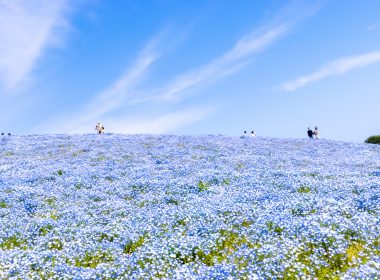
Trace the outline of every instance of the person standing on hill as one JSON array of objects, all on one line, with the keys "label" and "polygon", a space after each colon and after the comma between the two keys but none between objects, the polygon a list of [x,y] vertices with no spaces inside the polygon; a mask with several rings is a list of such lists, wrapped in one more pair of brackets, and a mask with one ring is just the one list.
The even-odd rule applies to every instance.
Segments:
[{"label": "person standing on hill", "polygon": [[315,139],[319,139],[319,133],[318,128],[319,127],[315,126],[315,129],[313,133]]},{"label": "person standing on hill", "polygon": [[307,130],[307,134],[310,140],[311,139],[313,138],[313,132],[310,128],[309,126]]},{"label": "person standing on hill", "polygon": [[104,126],[99,122],[98,122],[95,128],[95,130],[97,130],[99,134],[104,133]]}]

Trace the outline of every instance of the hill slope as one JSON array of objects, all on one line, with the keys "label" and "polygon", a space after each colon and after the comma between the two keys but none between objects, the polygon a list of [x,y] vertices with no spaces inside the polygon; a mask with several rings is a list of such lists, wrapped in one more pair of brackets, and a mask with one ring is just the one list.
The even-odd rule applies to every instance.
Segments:
[{"label": "hill slope", "polygon": [[322,279],[335,276],[339,279],[380,277],[380,146],[320,140],[316,141],[291,139],[241,138],[220,136],[80,135],[42,135],[38,136],[14,136],[0,138],[0,278],[69,279],[73,277],[112,279],[152,279],[159,278],[182,279],[225,279],[229,276],[244,279]]}]

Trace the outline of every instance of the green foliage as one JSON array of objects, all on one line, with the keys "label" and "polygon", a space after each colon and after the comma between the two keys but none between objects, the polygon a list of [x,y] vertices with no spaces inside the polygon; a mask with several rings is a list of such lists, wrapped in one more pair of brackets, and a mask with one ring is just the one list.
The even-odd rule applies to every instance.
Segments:
[{"label": "green foliage", "polygon": [[307,210],[300,208],[296,207],[298,208],[294,208],[291,210],[291,214],[294,216],[304,217],[309,215],[311,214],[315,214],[316,212],[316,210],[315,209]]},{"label": "green foliage", "polygon": [[209,187],[209,184],[208,183],[204,183],[204,182],[200,180],[197,185],[199,193],[200,192],[207,191]]},{"label": "green foliage", "polygon": [[76,267],[91,268],[95,268],[101,263],[109,263],[114,261],[114,257],[110,254],[107,252],[97,251],[99,252],[85,252],[84,256],[80,257],[76,257],[74,260],[74,264]]},{"label": "green foliage", "polygon": [[222,180],[222,184],[225,185],[230,185],[231,184],[231,180],[227,178],[225,178]]},{"label": "green foliage", "polygon": [[304,176],[314,178],[318,176],[318,173],[309,173]]},{"label": "green foliage", "polygon": [[232,254],[242,246],[246,246],[250,248],[256,247],[246,239],[245,235],[241,235],[235,231],[228,229],[222,229],[218,231],[219,235],[212,246],[204,249],[198,246],[192,248],[191,252],[187,254],[183,254],[183,253],[174,249],[172,253],[177,261],[182,264],[186,264],[199,261],[208,266],[213,266],[217,263],[221,263],[226,260],[228,256]]},{"label": "green foliage", "polygon": [[61,240],[57,238],[52,239],[49,243],[48,248],[51,250],[55,249],[56,250],[62,250],[63,248],[63,244]]},{"label": "green foliage", "polygon": [[166,199],[166,203],[168,204],[179,205],[179,202],[173,198],[168,198],[170,199]]},{"label": "green foliage", "polygon": [[[365,257],[361,257],[361,255],[365,250],[364,241],[353,241],[349,242],[345,252],[337,253],[332,250],[336,241],[332,236],[323,241],[317,242],[306,242],[300,251],[296,252],[296,258],[293,266],[287,268],[284,272],[283,279],[298,279],[297,276],[300,271],[300,267],[303,267],[302,272],[314,279],[339,279],[338,274],[346,271],[352,268],[359,266],[369,260]],[[314,265],[313,260],[317,255],[320,256],[325,265],[319,266]]]},{"label": "green foliage", "polygon": [[53,228],[53,226],[49,224],[41,227],[40,227],[39,231],[39,235],[42,236],[44,236],[48,234]]},{"label": "green foliage", "polygon": [[187,224],[186,220],[184,219],[180,219],[178,220],[174,223],[173,228],[179,227],[182,226],[186,226]]},{"label": "green foliage", "polygon": [[380,135],[374,135],[376,136],[371,136],[365,140],[365,143],[378,144],[380,144]]},{"label": "green foliage", "polygon": [[50,212],[50,218],[53,220],[58,220],[59,218],[59,214],[58,216],[57,211],[54,210]]},{"label": "green foliage", "polygon": [[7,207],[7,203],[6,202],[2,200],[1,202],[0,200],[0,208],[6,208]]},{"label": "green foliage", "polygon": [[98,241],[101,242],[105,241],[112,242],[116,239],[114,238],[118,238],[120,236],[117,234],[115,234],[101,233],[99,237]]},{"label": "green foliage", "polygon": [[300,186],[297,190],[297,192],[302,193],[310,193],[311,191],[311,187],[309,186],[303,185],[305,186]]},{"label": "green foliage", "polygon": [[277,225],[272,221],[267,221],[266,224],[268,228],[268,230],[277,234],[277,235],[281,235],[284,230],[284,229]]},{"label": "green foliage", "polygon": [[5,250],[10,250],[16,248],[20,248],[25,250],[27,247],[27,240],[19,237],[15,235],[12,236],[4,238],[0,244],[0,249]]},{"label": "green foliage", "polygon": [[140,247],[144,245],[144,240],[145,242],[146,235],[141,235],[136,241],[130,240],[124,245],[123,253],[126,254],[131,254],[137,250]]},{"label": "green foliage", "polygon": [[55,202],[56,202],[56,198],[54,197],[50,197],[45,199],[46,203],[50,206],[54,206]]},{"label": "green foliage", "polygon": [[58,175],[61,176],[63,175],[63,172],[60,168],[57,172]]}]

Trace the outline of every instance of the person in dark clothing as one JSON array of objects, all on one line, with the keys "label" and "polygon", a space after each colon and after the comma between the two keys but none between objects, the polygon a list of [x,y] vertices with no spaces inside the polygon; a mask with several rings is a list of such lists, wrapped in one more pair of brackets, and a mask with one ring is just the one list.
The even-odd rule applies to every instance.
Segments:
[{"label": "person in dark clothing", "polygon": [[313,137],[313,132],[310,128],[309,126],[307,132],[309,139],[312,139]]}]

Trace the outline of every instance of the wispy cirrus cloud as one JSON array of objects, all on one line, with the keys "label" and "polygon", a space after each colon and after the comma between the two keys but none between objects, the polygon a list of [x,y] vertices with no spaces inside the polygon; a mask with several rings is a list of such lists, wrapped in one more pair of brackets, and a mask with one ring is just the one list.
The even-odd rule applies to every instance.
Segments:
[{"label": "wispy cirrus cloud", "polygon": [[[253,58],[287,33],[296,23],[319,9],[314,7],[305,12],[302,6],[294,5],[287,5],[284,14],[263,26],[261,26],[239,40],[227,51],[215,59],[201,66],[174,77],[161,87],[149,86],[145,87],[143,81],[152,65],[160,58],[161,53],[157,51],[162,36],[155,37],[138,56],[136,62],[108,87],[94,96],[78,117],[73,116],[69,122],[65,116],[63,125],[54,125],[62,131],[69,131],[82,133],[88,131],[89,127],[93,127],[96,121],[101,120],[108,123],[107,127],[114,132],[127,133],[159,133],[166,132],[177,127],[201,120],[213,112],[214,110],[207,107],[185,109],[181,111],[166,107],[164,112],[145,117],[132,120],[127,114],[119,113],[130,106],[139,106],[144,103],[148,106],[161,106],[172,100],[181,100],[187,92],[205,84],[211,83],[233,74],[241,70],[251,62]],[[109,118],[118,111],[119,118]]]},{"label": "wispy cirrus cloud", "polygon": [[283,7],[273,19],[255,29],[249,34],[243,37],[234,44],[232,48],[220,56],[208,63],[195,69],[193,69],[174,78],[162,87],[145,91],[149,93],[132,101],[136,103],[142,103],[152,101],[167,101],[178,100],[187,92],[199,86],[217,81],[223,78],[234,74],[240,71],[251,63],[255,56],[264,51],[274,43],[286,35],[292,28],[305,19],[310,17],[317,13],[324,5],[324,1],[317,1],[312,4],[302,1],[291,1]]},{"label": "wispy cirrus cloud", "polygon": [[77,133],[81,133],[88,132],[89,127],[92,127],[95,122],[106,117],[110,113],[127,105],[127,101],[136,94],[137,89],[139,85],[144,79],[151,66],[162,56],[158,50],[158,46],[161,40],[161,33],[159,33],[140,51],[134,63],[129,67],[114,81],[106,88],[98,93],[82,108],[80,112],[69,117],[65,116],[58,120],[43,124],[36,129],[58,133],[65,131],[69,131]]},{"label": "wispy cirrus cloud", "polygon": [[318,81],[331,76],[343,75],[350,71],[368,66],[380,62],[380,50],[376,51],[354,56],[342,58],[331,62],[327,64],[318,70],[314,72],[304,76],[298,78],[288,82],[284,84],[280,87],[281,90],[290,91],[294,91],[307,85]]},{"label": "wispy cirrus cloud", "polygon": [[289,29],[289,25],[285,24],[281,24],[258,34],[245,36],[236,43],[233,48],[229,50],[211,62],[200,67],[189,71],[176,77],[161,88],[151,90],[149,96],[140,97],[134,101],[140,104],[140,102],[172,100],[179,97],[180,94],[183,93],[192,88],[221,79],[227,76],[232,75],[240,70],[245,66],[250,63],[254,55],[257,54],[265,49],[272,43],[281,37]]},{"label": "wispy cirrus cloud", "polygon": [[64,18],[64,12],[66,11],[68,0],[56,0],[52,1],[40,0],[0,0],[0,84],[4,91],[9,91],[15,88],[27,80],[37,61],[43,54],[47,46],[58,43],[62,32],[56,32],[68,25]]},{"label": "wispy cirrus cloud", "polygon": [[[135,105],[138,103],[167,101],[172,99],[177,95],[191,88],[204,83],[211,82],[232,74],[239,70],[249,62],[245,59],[262,50],[279,37],[287,30],[287,26],[281,25],[269,30],[257,37],[247,36],[238,41],[234,47],[220,57],[208,64],[200,68],[181,75],[170,82],[164,88],[147,90],[152,95],[144,97],[138,96],[139,87],[146,76],[149,69],[161,56],[157,50],[162,36],[157,36],[151,40],[149,44],[141,51],[135,63],[107,88],[96,95],[86,106],[79,117],[75,117],[72,121],[63,123],[69,123],[65,129],[65,125],[54,125],[62,129],[74,132],[83,132],[88,131],[88,127],[93,126],[94,121],[101,119],[107,119],[107,115],[120,108],[126,107],[130,104]],[[114,126],[112,131],[123,133],[125,131],[137,133],[141,133],[145,132],[158,133],[165,132],[178,126],[179,122],[185,125],[199,120],[200,117],[204,117],[209,114],[213,110],[207,110],[207,114],[199,109],[187,109],[182,112],[168,113],[148,119],[142,119],[132,121],[138,125],[133,125],[127,119],[126,121],[113,119],[110,123],[120,124]],[[163,124],[168,128],[165,131]]]}]

